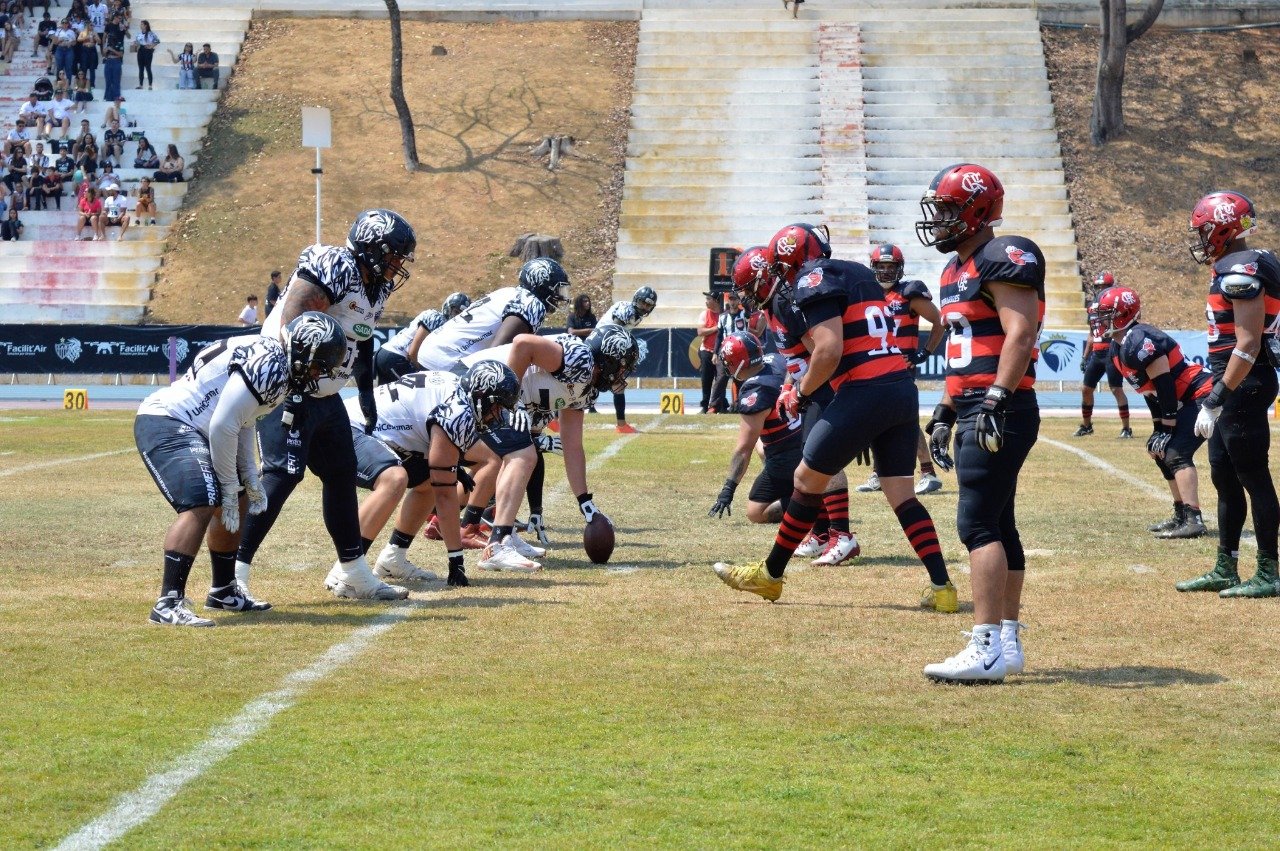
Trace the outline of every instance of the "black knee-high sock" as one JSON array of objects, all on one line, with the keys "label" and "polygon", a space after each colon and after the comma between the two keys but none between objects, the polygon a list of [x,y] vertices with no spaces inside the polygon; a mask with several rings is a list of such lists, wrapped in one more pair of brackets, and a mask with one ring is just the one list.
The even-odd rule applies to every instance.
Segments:
[{"label": "black knee-high sock", "polygon": [[[817,537],[822,537],[828,534],[830,527],[828,515],[824,504],[811,530],[812,534]],[[782,507],[785,512],[790,497],[785,497],[782,501],[783,503]]]},{"label": "black knee-high sock", "polygon": [[766,567],[770,575],[775,578],[782,576],[786,566],[794,552],[810,531],[823,505],[822,494],[811,494],[795,489],[792,494],[782,521],[779,526],[774,545],[766,561]]},{"label": "black knee-high sock", "polygon": [[1091,420],[1094,407],[1092,403],[1087,404],[1083,403],[1081,404],[1082,424],[1091,424]]},{"label": "black knee-high sock", "polygon": [[210,555],[212,570],[211,588],[222,588],[235,583],[235,563],[237,555],[235,551],[223,552],[215,552],[210,549]]},{"label": "black knee-high sock", "polygon": [[538,452],[536,463],[526,487],[526,495],[531,515],[539,515],[543,514],[543,492],[545,476],[545,467],[544,456],[542,452]]},{"label": "black knee-high sock", "polygon": [[388,544],[395,547],[406,549],[411,545],[414,539],[415,535],[404,533],[397,528],[393,530]]},{"label": "black knee-high sock", "polygon": [[333,481],[324,483],[322,491],[322,512],[325,525],[334,544],[339,561],[346,562],[355,560],[363,556],[358,515],[358,499],[354,482]]},{"label": "black knee-high sock", "polygon": [[164,556],[162,590],[161,596],[165,596],[172,592],[176,591],[179,598],[185,596],[186,582],[194,562],[194,556],[181,553],[171,550],[164,550]]},{"label": "black knee-high sock", "polygon": [[613,394],[616,417],[617,422],[622,422],[626,420],[625,411],[626,406],[625,397],[625,391]]},{"label": "black knee-high sock", "polygon": [[373,539],[369,539],[362,536],[360,540],[362,553],[363,554],[367,555],[367,554],[373,543]]},{"label": "black knee-high sock", "polygon": [[297,478],[284,476],[268,470],[262,477],[263,488],[268,497],[268,506],[266,511],[256,515],[250,514],[243,518],[241,539],[237,556],[240,561],[252,563],[258,549],[278,517],[283,506],[299,482]]},{"label": "black knee-high sock", "polygon": [[1237,475],[1247,493],[1253,517],[1255,539],[1260,555],[1273,559],[1277,557],[1277,531],[1280,526],[1280,505],[1264,456],[1259,466],[1245,471],[1237,470]]},{"label": "black knee-high sock", "polygon": [[913,497],[900,504],[895,510],[901,527],[916,553],[928,571],[931,582],[936,585],[943,585],[950,581],[934,524],[928,511],[919,501]]}]

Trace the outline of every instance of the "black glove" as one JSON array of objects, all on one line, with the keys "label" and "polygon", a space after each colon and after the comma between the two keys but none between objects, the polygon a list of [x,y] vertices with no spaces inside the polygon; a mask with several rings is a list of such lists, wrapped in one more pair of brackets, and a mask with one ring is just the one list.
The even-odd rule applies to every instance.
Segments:
[{"label": "black glove", "polygon": [[708,513],[708,516],[712,517],[721,518],[726,514],[731,515],[731,505],[738,483],[731,478],[725,480],[725,482],[717,499]]},{"label": "black glove", "polygon": [[372,435],[377,423],[377,413],[375,400],[372,391],[361,391],[359,394],[359,404],[365,420],[364,433],[367,435]]},{"label": "black glove", "polygon": [[1163,460],[1164,458],[1167,446],[1171,439],[1173,430],[1168,427],[1158,422],[1153,427],[1154,429],[1147,442],[1146,447],[1149,454],[1154,458]]},{"label": "black glove", "polygon": [[466,470],[465,468],[459,465],[456,473],[457,481],[462,485],[464,492],[469,494],[475,489],[476,485],[475,481]]},{"label": "black glove", "polygon": [[936,406],[926,427],[926,432],[930,437],[929,443],[930,454],[935,464],[946,473],[954,469],[954,463],[949,453],[949,448],[953,427],[957,417],[955,409],[940,403]]},{"label": "black glove", "polygon": [[450,553],[448,557],[448,572],[447,585],[454,587],[466,587],[470,584],[465,572],[463,553],[460,552],[456,553]]},{"label": "black glove", "polygon": [[914,365],[920,365],[929,359],[933,355],[925,347],[921,346],[910,353],[907,357],[908,361]]},{"label": "black glove", "polygon": [[281,423],[283,428],[290,430],[298,430],[302,427],[303,419],[303,395],[299,392],[288,394],[284,402]]},{"label": "black glove", "polygon": [[986,451],[993,454],[999,452],[1003,444],[1003,430],[1005,422],[1005,413],[1010,395],[1010,391],[993,384],[988,390],[979,409],[975,430],[978,445]]},{"label": "black glove", "polygon": [[855,455],[853,460],[856,465],[863,466],[872,466],[871,448],[868,446]]}]

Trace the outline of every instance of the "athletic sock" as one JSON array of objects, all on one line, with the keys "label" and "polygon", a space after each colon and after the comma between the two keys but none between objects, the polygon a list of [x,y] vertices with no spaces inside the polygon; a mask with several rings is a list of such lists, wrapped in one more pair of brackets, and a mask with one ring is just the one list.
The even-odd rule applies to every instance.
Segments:
[{"label": "athletic sock", "polygon": [[484,506],[475,506],[468,504],[464,510],[461,521],[463,526],[480,524],[484,510]]},{"label": "athletic sock", "polygon": [[1082,404],[1081,406],[1082,420],[1082,425],[1088,426],[1091,425],[1092,414],[1094,407],[1092,404]]},{"label": "athletic sock", "polygon": [[936,472],[935,467],[932,461],[923,461],[920,464],[921,475],[926,475],[935,476]]},{"label": "athletic sock", "polygon": [[362,536],[361,539],[361,553],[366,556],[373,543],[373,539],[366,538]]},{"label": "athletic sock", "polygon": [[407,534],[396,528],[393,531],[389,540],[389,544],[394,547],[406,549],[412,544],[415,536]]},{"label": "athletic sock", "polygon": [[849,533],[850,529],[848,511],[849,499],[847,487],[829,491],[823,494],[823,506],[827,515],[830,529],[836,532]]},{"label": "athletic sock", "polygon": [[211,588],[222,588],[234,584],[236,579],[235,572],[236,554],[234,550],[226,552],[215,552],[210,549],[210,557],[212,569],[212,575]]},{"label": "athletic sock", "polygon": [[1130,427],[1130,410],[1127,404],[1119,405],[1119,413],[1122,423],[1122,428],[1127,429]]},{"label": "athletic sock", "polygon": [[[813,526],[810,533],[816,537],[823,537],[827,535],[830,527],[829,521],[825,505],[820,509],[818,517]],[[789,502],[790,497],[786,497],[784,500],[783,510],[786,511],[786,502]]]},{"label": "athletic sock", "polygon": [[928,572],[931,582],[938,587],[950,581],[934,524],[927,510],[915,497],[905,501],[895,509],[899,522],[907,538]]},{"label": "athletic sock", "polygon": [[493,525],[490,537],[490,543],[500,543],[508,536],[512,534],[513,526],[509,525],[503,526]]},{"label": "athletic sock", "polygon": [[616,419],[619,424],[626,421],[626,411],[625,392],[613,394]]},{"label": "athletic sock", "polygon": [[545,464],[543,452],[537,452],[537,460],[526,487],[526,496],[531,514],[542,515],[543,493],[545,474]]},{"label": "athletic sock", "polygon": [[176,591],[179,598],[185,597],[186,582],[194,562],[194,556],[170,550],[164,550],[163,576],[161,597],[167,595],[171,592]]},{"label": "athletic sock", "polygon": [[819,494],[811,494],[795,489],[792,494],[786,511],[777,533],[774,546],[766,560],[766,567],[770,575],[775,578],[781,577],[788,562],[796,549],[811,530],[823,504],[823,497]]}]

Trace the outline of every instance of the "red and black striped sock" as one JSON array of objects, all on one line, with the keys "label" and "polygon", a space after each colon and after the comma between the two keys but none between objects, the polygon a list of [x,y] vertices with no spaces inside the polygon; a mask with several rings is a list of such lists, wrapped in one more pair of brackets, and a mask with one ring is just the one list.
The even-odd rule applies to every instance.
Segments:
[{"label": "red and black striped sock", "polygon": [[1119,414],[1122,421],[1122,428],[1126,429],[1130,427],[1130,414],[1128,404],[1119,405]]},{"label": "red and black striped sock", "polygon": [[837,532],[849,533],[850,529],[848,508],[849,504],[848,487],[829,491],[823,494],[823,500],[824,508],[829,519],[830,529]]},{"label": "red and black striped sock", "polygon": [[1091,404],[1086,404],[1082,403],[1081,406],[1082,420],[1082,424],[1087,425],[1091,424],[1092,415],[1094,406]]},{"label": "red and black striped sock", "polygon": [[797,489],[794,490],[776,536],[774,545],[766,561],[766,567],[770,575],[775,578],[781,577],[788,562],[796,549],[811,530],[823,504],[823,497],[819,494],[808,494]]},{"label": "red and black striped sock", "polygon": [[950,581],[934,524],[928,510],[914,497],[895,507],[895,513],[906,536],[928,572],[931,582],[935,585],[941,586]]}]

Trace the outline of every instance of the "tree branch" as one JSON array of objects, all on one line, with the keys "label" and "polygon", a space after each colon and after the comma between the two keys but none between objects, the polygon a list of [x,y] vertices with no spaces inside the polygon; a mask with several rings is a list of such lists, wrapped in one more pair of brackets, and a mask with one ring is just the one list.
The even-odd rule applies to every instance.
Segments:
[{"label": "tree branch", "polygon": [[1132,43],[1143,35],[1155,22],[1162,10],[1165,0],[1151,0],[1141,18],[1135,23],[1126,27],[1126,43]]}]

